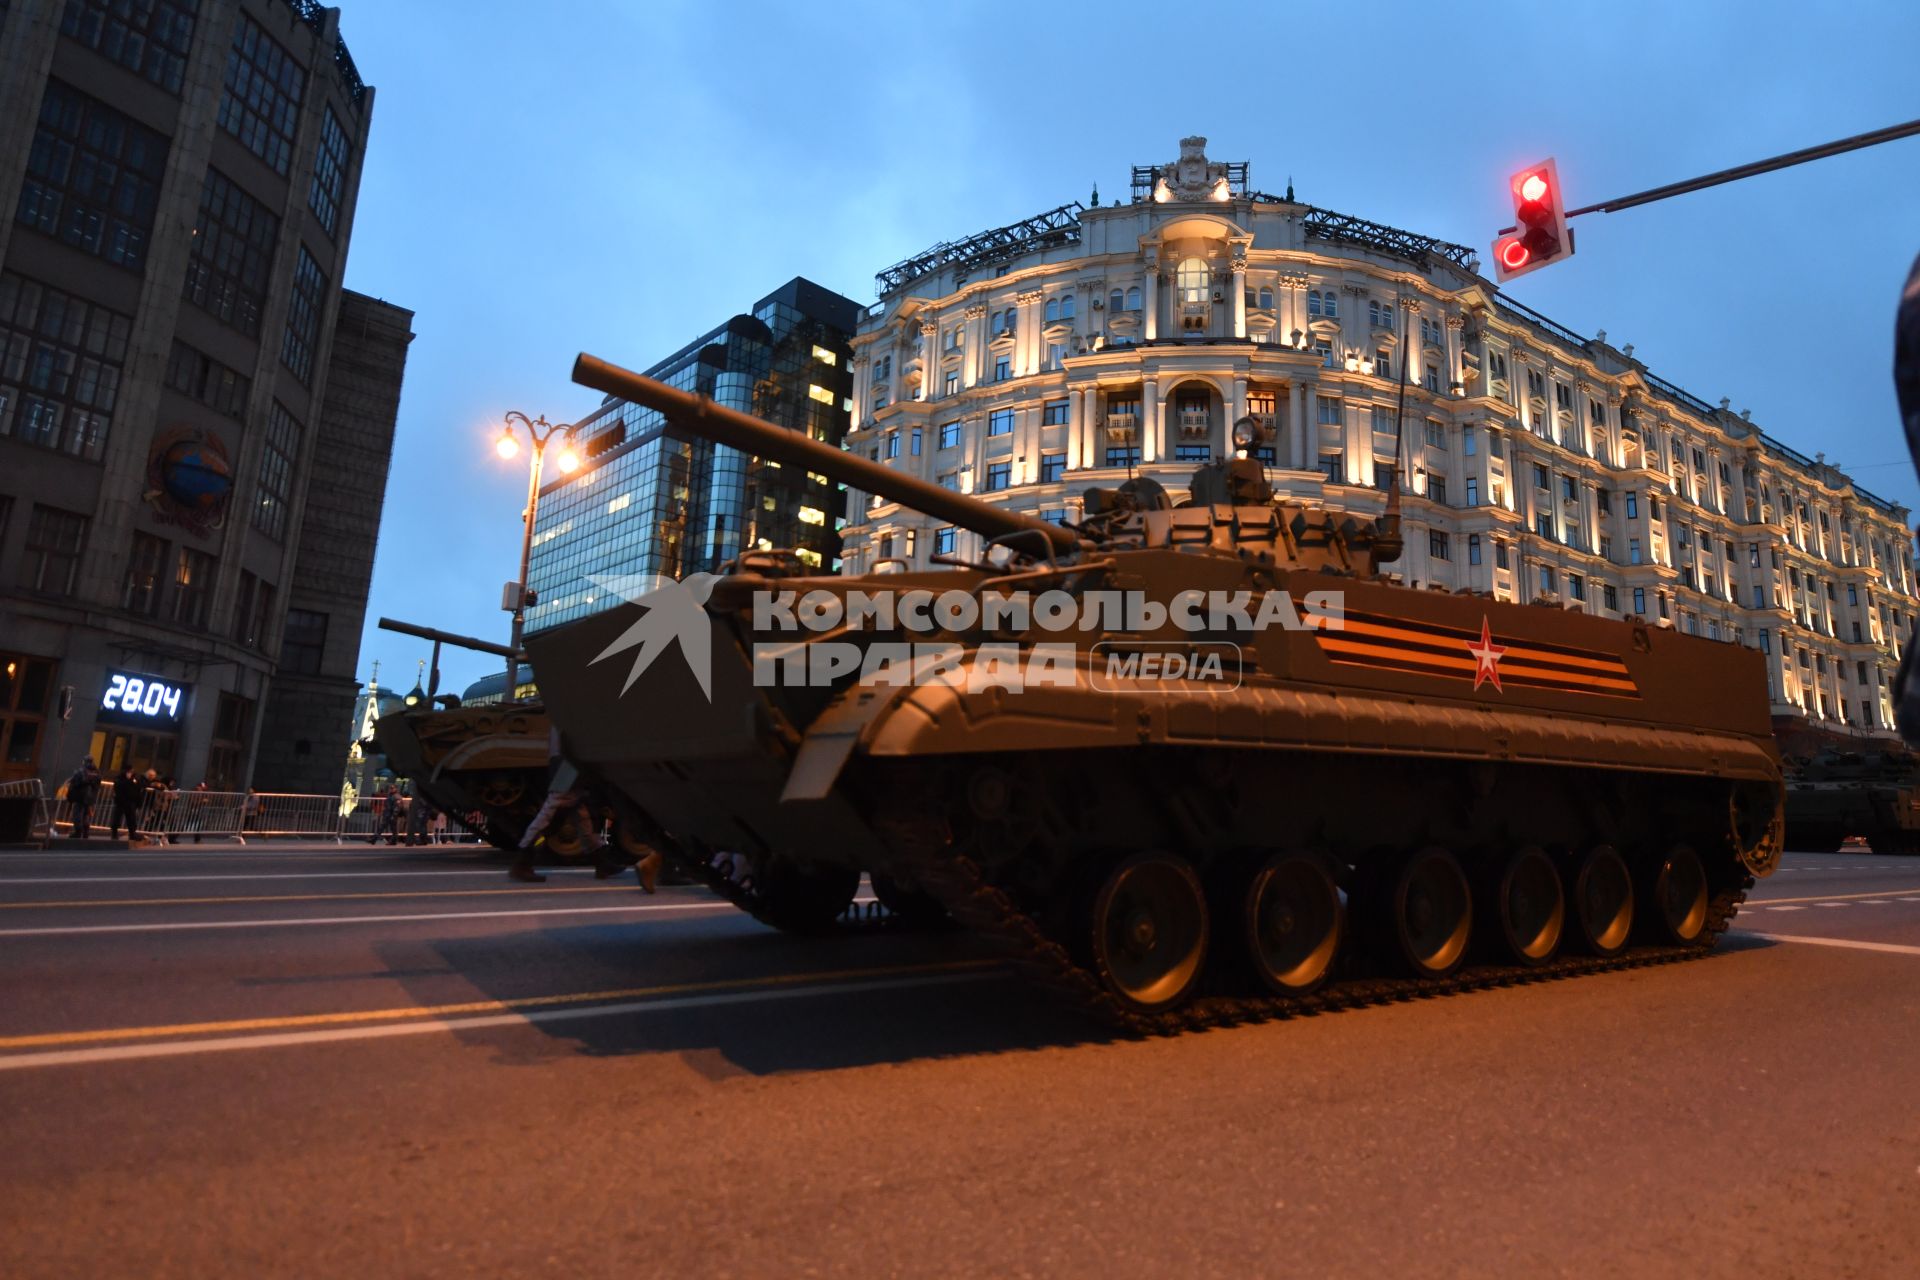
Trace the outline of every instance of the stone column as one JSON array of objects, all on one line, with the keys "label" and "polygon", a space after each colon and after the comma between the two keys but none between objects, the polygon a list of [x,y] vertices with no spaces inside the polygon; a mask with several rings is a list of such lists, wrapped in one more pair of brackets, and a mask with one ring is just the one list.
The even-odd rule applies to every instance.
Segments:
[{"label": "stone column", "polygon": [[977,302],[967,306],[963,312],[966,318],[967,348],[963,355],[963,386],[970,388],[979,384],[983,379],[986,350],[986,305]]},{"label": "stone column", "polygon": [[1144,378],[1142,384],[1141,409],[1141,420],[1138,432],[1143,463],[1155,461],[1159,455],[1161,413],[1160,396],[1160,386],[1157,378]]},{"label": "stone column", "polygon": [[1232,296],[1233,338],[1244,339],[1247,335],[1247,322],[1245,300],[1246,274],[1246,263],[1243,249],[1232,260]]},{"label": "stone column", "polygon": [[1042,312],[1041,307],[1042,291],[1028,290],[1015,295],[1019,310],[1017,342],[1014,353],[1014,372],[1016,376],[1031,375],[1042,369]]},{"label": "stone column", "polygon": [[1289,383],[1288,398],[1289,463],[1292,470],[1305,470],[1309,464],[1306,443],[1306,433],[1308,429],[1303,409],[1307,398],[1308,386],[1297,378]]},{"label": "stone column", "polygon": [[1215,442],[1214,449],[1216,456],[1231,456],[1233,451],[1232,428],[1247,412],[1248,380],[1245,375],[1234,377],[1232,399],[1220,440]]},{"label": "stone column", "polygon": [[929,402],[934,397],[933,382],[942,375],[939,366],[940,351],[939,342],[939,325],[935,322],[927,321],[920,324],[921,346],[920,358],[921,368],[921,378],[918,399]]},{"label": "stone column", "polygon": [[1086,435],[1088,428],[1087,417],[1086,390],[1077,388],[1069,392],[1069,419],[1067,435],[1067,454],[1066,465],[1068,470],[1079,470],[1088,465],[1086,461]]},{"label": "stone column", "polygon": [[1151,342],[1157,338],[1159,303],[1159,268],[1156,254],[1149,253],[1147,257],[1144,287],[1143,339]]}]

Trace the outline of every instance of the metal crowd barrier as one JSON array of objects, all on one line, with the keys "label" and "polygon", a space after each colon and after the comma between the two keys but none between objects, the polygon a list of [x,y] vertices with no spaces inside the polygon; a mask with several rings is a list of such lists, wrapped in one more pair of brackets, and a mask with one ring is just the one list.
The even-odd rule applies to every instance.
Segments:
[{"label": "metal crowd barrier", "polygon": [[[364,796],[343,814],[340,796],[148,789],[138,823],[140,834],[151,840],[172,843],[226,840],[244,844],[251,840],[294,838],[329,840],[339,843],[354,839],[371,840],[387,828],[383,821],[388,800]],[[35,797],[40,807],[34,837],[73,835],[76,806],[63,795],[48,801],[37,778],[0,785],[0,798],[16,793]],[[111,837],[115,829],[114,783],[104,779],[89,809],[89,835]],[[449,822],[436,843],[470,843],[474,839],[459,824]],[[399,817],[399,838],[404,840],[409,832],[405,805]]]}]

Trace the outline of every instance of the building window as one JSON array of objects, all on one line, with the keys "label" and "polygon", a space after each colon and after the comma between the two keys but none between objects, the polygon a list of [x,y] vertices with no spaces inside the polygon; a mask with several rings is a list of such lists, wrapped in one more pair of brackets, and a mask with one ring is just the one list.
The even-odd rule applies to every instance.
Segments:
[{"label": "building window", "polygon": [[286,615],[279,659],[280,669],[283,673],[314,675],[320,674],[324,657],[329,618],[326,613],[290,608]]},{"label": "building window", "polygon": [[1377,377],[1390,380],[1394,377],[1392,356],[1391,352],[1385,349],[1378,349],[1374,359],[1374,372]]},{"label": "building window", "polygon": [[[330,107],[323,110],[320,142],[315,155],[315,166],[309,193],[309,206],[330,238],[336,233],[348,162],[348,145],[346,135]],[[825,363],[834,364],[833,352],[815,346],[814,351],[816,358],[825,357]]]},{"label": "building window", "polygon": [[1051,452],[1041,454],[1040,483],[1054,483],[1063,479],[1066,466],[1066,455],[1062,452]]},{"label": "building window", "polygon": [[1324,338],[1316,338],[1313,343],[1312,349],[1319,357],[1323,368],[1329,370],[1337,370],[1339,366],[1339,361],[1330,342]]},{"label": "building window", "polygon": [[1477,429],[1471,425],[1462,427],[1462,444],[1463,456],[1470,457],[1477,455]]},{"label": "building window", "polygon": [[959,479],[957,471],[948,471],[938,474],[937,483],[943,488],[955,491],[959,490]]},{"label": "building window", "polygon": [[1575,600],[1584,601],[1586,597],[1585,580],[1582,575],[1569,573],[1567,577],[1569,595]]},{"label": "building window", "polygon": [[1428,365],[1425,369],[1424,386],[1428,391],[1436,393],[1440,392],[1438,366]]},{"label": "building window", "polygon": [[1436,420],[1427,419],[1424,426],[1426,444],[1430,447],[1445,449],[1448,443],[1444,424]]},{"label": "building window", "polygon": [[1323,315],[1321,295],[1318,291],[1309,291],[1307,297],[1308,316],[1313,317],[1318,317]]},{"label": "building window", "polygon": [[1010,408],[992,410],[988,416],[987,433],[990,438],[1011,434],[1014,426],[1014,411]]},{"label": "building window", "polygon": [[1011,481],[1011,462],[1003,462],[988,463],[986,470],[985,492],[995,492],[1007,489]]},{"label": "building window", "polygon": [[48,81],[17,205],[17,220],[84,252],[137,272],[143,268],[168,150],[168,139],[55,79]]},{"label": "building window", "polygon": [[923,450],[923,429],[917,426],[911,429],[910,436],[910,456],[917,457],[922,456]]},{"label": "building window", "polygon": [[1489,455],[1494,458],[1505,458],[1504,438],[1499,431],[1490,429],[1488,444]]},{"label": "building window", "polygon": [[1444,561],[1450,560],[1450,550],[1449,537],[1446,533],[1436,530],[1429,530],[1429,554],[1431,558]]},{"label": "building window", "polygon": [[1257,307],[1264,310],[1271,310],[1274,304],[1272,288],[1268,287],[1263,287],[1258,290]]},{"label": "building window", "polygon": [[130,331],[130,318],[19,276],[0,273],[0,435],[96,462],[101,458],[110,427]]},{"label": "building window", "polygon": [[1540,566],[1538,572],[1539,588],[1542,593],[1551,593],[1555,591],[1556,585],[1556,577],[1555,572],[1550,566]]},{"label": "building window", "polygon": [[214,556],[182,546],[176,559],[170,618],[175,623],[192,628],[205,627],[215,573]]},{"label": "building window", "polygon": [[1447,503],[1447,497],[1446,478],[1438,475],[1429,475],[1427,483],[1427,496],[1432,502],[1443,505]]},{"label": "building window", "polygon": [[284,177],[288,173],[306,74],[288,53],[243,12],[235,34],[226,69],[223,94],[218,115],[218,123]]},{"label": "building window", "polygon": [[872,409],[876,412],[886,407],[890,403],[888,389],[885,385],[874,389],[872,393]]},{"label": "building window", "polygon": [[938,448],[942,450],[954,448],[960,444],[961,432],[960,422],[953,421],[940,424],[938,428]]},{"label": "building window", "polygon": [[1551,479],[1549,471],[1544,465],[1534,464],[1533,471],[1535,487],[1540,490],[1550,492],[1551,486]]},{"label": "building window", "polygon": [[1479,505],[1478,483],[1476,477],[1469,477],[1464,480],[1465,492],[1465,506],[1472,507]]},{"label": "building window", "polygon": [[960,388],[960,376],[958,371],[949,371],[944,376],[944,395],[951,396],[957,394]]},{"label": "building window", "polygon": [[319,332],[320,317],[328,282],[305,246],[300,245],[282,347],[282,361],[303,384],[310,386]]},{"label": "building window", "polygon": [[1011,377],[1009,356],[1003,354],[996,357],[994,368],[994,381],[998,382],[1007,380]]},{"label": "building window", "polygon": [[26,590],[52,596],[70,596],[74,592],[86,536],[87,520],[86,515],[36,503],[32,508],[25,545],[22,550],[20,584]]},{"label": "building window", "polygon": [[1201,303],[1207,300],[1211,274],[1206,262],[1198,256],[1186,259],[1179,264],[1176,275],[1180,301],[1184,303]]},{"label": "building window", "polygon": [[1069,400],[1055,400],[1044,403],[1042,411],[1042,426],[1066,425],[1069,420]]},{"label": "building window", "polygon": [[1105,465],[1109,467],[1124,467],[1131,468],[1140,464],[1140,449],[1136,446],[1109,446],[1105,452]]},{"label": "building window", "polygon": [[1186,462],[1205,462],[1210,460],[1212,455],[1210,447],[1203,444],[1180,444],[1175,447],[1175,461]]},{"label": "building window", "polygon": [[1610,611],[1618,611],[1618,592],[1616,586],[1610,583],[1602,583],[1603,603],[1605,608]]},{"label": "building window", "polygon": [[259,647],[266,635],[275,587],[256,578],[252,573],[243,570],[240,576],[240,583],[233,616],[233,637],[246,647]]},{"label": "building window", "polygon": [[1344,472],[1344,455],[1338,452],[1326,452],[1321,455],[1320,468],[1326,476],[1326,484],[1346,484]]},{"label": "building window", "polygon": [[199,214],[190,241],[190,258],[185,278],[184,296],[228,325],[251,337],[258,335],[279,223],[274,214],[211,167],[204,178]]},{"label": "building window", "polygon": [[1498,569],[1505,570],[1510,568],[1510,555],[1509,544],[1504,541],[1496,540],[1494,544],[1495,558],[1495,564]]},{"label": "building window", "polygon": [[1482,564],[1482,551],[1481,536],[1477,534],[1468,534],[1467,539],[1468,563],[1472,566],[1478,566]]},{"label": "building window", "polygon": [[1553,517],[1549,512],[1536,512],[1535,521],[1535,530],[1538,535],[1549,540],[1554,540],[1556,536]]},{"label": "building window", "polygon": [[61,22],[61,33],[173,93],[180,91],[185,59],[191,44],[197,0],[151,0],[132,6],[107,0],[68,0]]},{"label": "building window", "polygon": [[888,431],[882,436],[883,446],[883,457],[889,460],[897,458],[899,454],[899,433],[895,431]]},{"label": "building window", "polygon": [[166,385],[212,408],[235,421],[245,421],[251,386],[250,380],[187,344],[176,339],[173,346],[166,372]]},{"label": "building window", "polygon": [[220,693],[212,741],[209,748],[206,780],[210,789],[225,791],[241,790],[253,710],[253,701],[231,694]]},{"label": "building window", "polygon": [[1142,294],[1139,286],[1131,286],[1126,290],[1125,309],[1136,312],[1142,310]]},{"label": "building window", "polygon": [[1332,397],[1320,396],[1316,398],[1317,424],[1325,426],[1338,426],[1342,424],[1341,407],[1341,400]]},{"label": "building window", "polygon": [[161,596],[160,588],[166,569],[169,546],[167,540],[142,532],[134,532],[127,573],[123,589],[122,608],[142,616],[153,616],[157,611]]},{"label": "building window", "polygon": [[933,552],[938,555],[950,555],[954,553],[957,530],[953,527],[945,527],[935,531]]}]

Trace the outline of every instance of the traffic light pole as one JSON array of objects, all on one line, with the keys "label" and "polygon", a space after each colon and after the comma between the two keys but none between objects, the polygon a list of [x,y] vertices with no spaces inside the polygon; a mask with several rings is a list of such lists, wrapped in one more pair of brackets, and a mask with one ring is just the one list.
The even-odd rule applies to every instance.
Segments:
[{"label": "traffic light pole", "polygon": [[[1719,171],[1689,180],[1668,184],[1631,195],[1570,210],[1564,215],[1569,218],[1595,212],[1614,212],[1858,149],[1920,134],[1920,119]],[[1511,234],[1517,228],[1507,227],[1497,234]]]}]

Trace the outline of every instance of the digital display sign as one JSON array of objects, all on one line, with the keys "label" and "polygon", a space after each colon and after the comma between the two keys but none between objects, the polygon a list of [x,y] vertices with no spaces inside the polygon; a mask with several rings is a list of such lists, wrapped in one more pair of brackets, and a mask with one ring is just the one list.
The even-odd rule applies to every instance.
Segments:
[{"label": "digital display sign", "polygon": [[181,717],[190,687],[151,676],[109,670],[107,686],[100,699],[101,718],[166,725],[176,724]]}]

